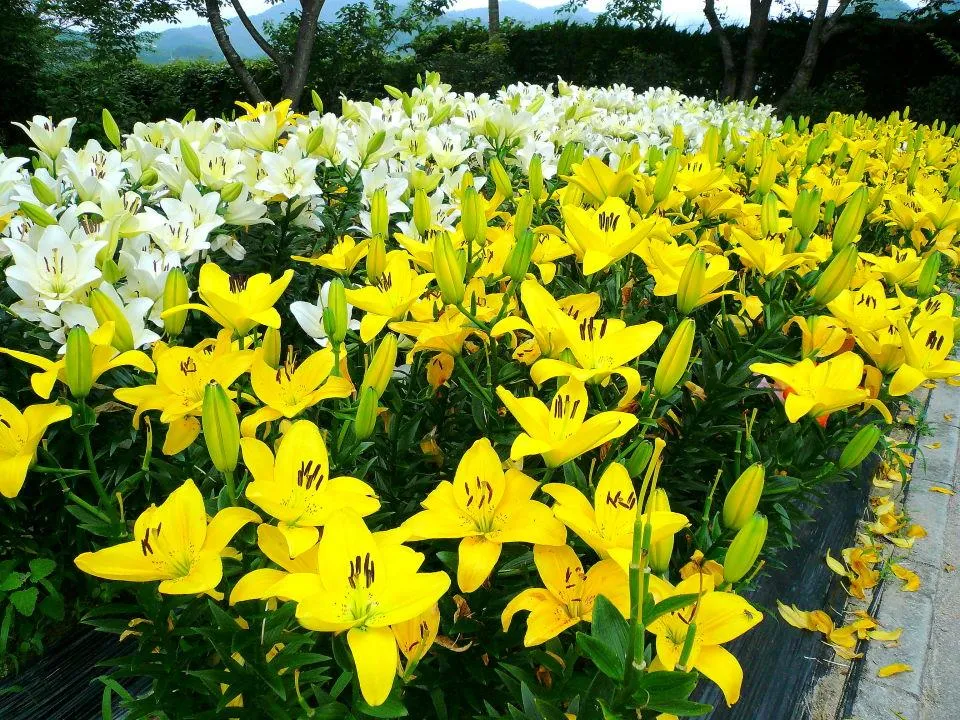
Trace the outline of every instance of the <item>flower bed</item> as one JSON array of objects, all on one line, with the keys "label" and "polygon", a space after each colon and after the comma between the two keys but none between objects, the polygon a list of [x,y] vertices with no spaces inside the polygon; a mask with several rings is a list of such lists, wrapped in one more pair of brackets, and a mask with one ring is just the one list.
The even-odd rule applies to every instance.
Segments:
[{"label": "flower bed", "polygon": [[[36,118],[24,127],[37,150],[33,159],[0,157],[0,260],[5,264],[0,482],[5,504],[0,585],[6,662],[39,646],[48,628],[69,610],[131,645],[106,685],[137,715],[188,715],[520,717],[692,717],[710,709],[689,699],[702,676],[719,686],[728,705],[739,699],[744,669],[722,645],[755,627],[763,615],[739,594],[793,537],[808,508],[875,451],[886,453],[882,430],[901,398],[923,382],[955,375],[953,298],[939,287],[957,260],[958,131],[839,114],[818,127],[774,118],[770,108],[719,104],[660,90],[509,87],[496,97],[458,96],[429,76],[419,88],[372,104],[344,102],[340,114],[245,106],[241,117],[138,124],[125,136],[105,111],[104,132],[112,147],[69,148],[71,122]],[[115,679],[149,677],[151,693],[126,697]]]}]

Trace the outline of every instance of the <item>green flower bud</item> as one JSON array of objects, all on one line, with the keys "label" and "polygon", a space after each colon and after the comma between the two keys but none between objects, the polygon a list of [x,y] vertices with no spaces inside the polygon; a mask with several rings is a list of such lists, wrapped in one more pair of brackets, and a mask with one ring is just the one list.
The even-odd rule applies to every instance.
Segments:
[{"label": "green flower bud", "polygon": [[55,205],[59,202],[55,193],[37,176],[31,176],[30,181],[31,188],[35,196],[44,206]]},{"label": "green flower bud", "polygon": [[821,190],[817,189],[807,189],[801,190],[797,197],[792,214],[793,226],[798,229],[804,239],[809,238],[819,224],[821,208]]},{"label": "green flower bud", "polygon": [[[168,272],[165,282],[162,299],[164,310],[168,310],[185,304],[189,302],[189,290],[186,276],[180,268],[173,268]],[[187,310],[182,310],[163,318],[164,329],[169,338],[177,337],[182,331],[185,325],[187,317]]]},{"label": "green flower bud", "polygon": [[102,291],[94,288],[89,295],[89,304],[99,324],[103,325],[107,322],[113,322],[115,326],[112,341],[112,346],[122,353],[134,349],[134,339],[131,326],[119,307]]},{"label": "green flower bud", "polygon": [[119,128],[111,113],[105,108],[102,109],[102,123],[106,138],[117,148],[121,148],[121,136]]},{"label": "green flower bud", "polygon": [[306,155],[312,155],[321,146],[324,135],[324,128],[319,125],[311,131],[308,136],[305,145]]},{"label": "green flower bud", "polygon": [[696,325],[692,319],[686,318],[680,323],[667,345],[656,369],[653,386],[659,398],[669,394],[675,387],[687,369],[696,333]]},{"label": "green flower bud", "polygon": [[115,261],[111,257],[102,262],[100,267],[102,276],[105,281],[113,285],[123,278],[124,274],[123,271]]},{"label": "green flower bud", "polygon": [[882,434],[880,428],[873,424],[869,424],[860,429],[856,435],[850,440],[842,452],[838,461],[838,465],[841,469],[846,470],[859,466],[875,448],[879,441]]},{"label": "green flower bud", "polygon": [[532,221],[534,206],[533,199],[529,193],[522,195],[517,204],[513,222],[514,238],[518,240],[529,230]]},{"label": "green flower bud", "polygon": [[386,249],[384,236],[377,234],[372,237],[368,244],[368,251],[366,259],[366,273],[368,281],[372,284],[375,284],[383,274],[386,264]]},{"label": "green flower bud", "polygon": [[[673,552],[674,540],[673,535],[669,535],[663,539],[652,543],[649,550],[649,565],[655,573],[661,574],[669,571],[670,560]],[[658,487],[648,501],[645,512],[671,512],[669,499],[665,490]]]},{"label": "green flower bud", "polygon": [[780,170],[780,164],[773,150],[768,150],[763,154],[763,158],[757,178],[756,190],[763,195],[769,192]]},{"label": "green flower bud", "polygon": [[67,386],[72,396],[76,399],[83,399],[88,395],[92,387],[93,380],[92,367],[92,349],[88,334],[84,327],[76,326],[69,331],[67,337],[65,359],[65,370]]},{"label": "green flower bud", "polygon": [[180,124],[186,124],[191,122],[195,120],[196,116],[196,110],[191,107],[184,116]]},{"label": "green flower bud", "polygon": [[461,226],[464,237],[471,244],[481,244],[486,240],[487,224],[484,207],[484,202],[478,191],[470,184],[463,189],[461,200]]},{"label": "green flower bud", "polygon": [[371,387],[365,387],[360,394],[360,401],[357,409],[353,428],[355,436],[359,440],[363,440],[369,437],[372,433],[375,427],[377,416],[379,396],[375,388]]},{"label": "green flower bud", "polygon": [[762,515],[756,512],[745,525],[739,530],[728,548],[724,564],[724,580],[729,583],[735,583],[741,580],[753,567],[765,542],[768,526],[768,520]]},{"label": "green flower bud", "polygon": [[526,275],[534,248],[534,237],[532,232],[526,230],[519,237],[508,255],[504,265],[504,271],[514,282],[518,283],[522,281]]},{"label": "green flower bud", "polygon": [[779,229],[779,202],[774,192],[768,192],[764,197],[761,206],[760,220],[761,232],[764,236],[772,235],[777,233]]},{"label": "green flower bud", "polygon": [[826,305],[838,296],[843,290],[848,288],[851,280],[855,274],[858,256],[857,246],[853,244],[849,244],[836,254],[822,273],[815,286],[812,295],[813,300],[820,305]]},{"label": "green flower bud", "polygon": [[263,338],[261,344],[262,358],[267,365],[274,369],[280,368],[280,360],[282,345],[282,341],[279,329],[268,327],[264,332]]},{"label": "green flower bud", "polygon": [[703,294],[703,290],[706,274],[706,256],[702,250],[697,249],[690,256],[682,272],[678,283],[677,302],[677,308],[683,315],[687,315],[697,307]]},{"label": "green flower bud", "polygon": [[932,294],[936,288],[936,282],[939,276],[942,256],[939,251],[934,250],[926,259],[921,270],[917,287],[917,292],[920,299],[924,299]]},{"label": "green flower bud", "polygon": [[331,343],[335,346],[339,346],[343,341],[346,335],[349,319],[347,315],[347,306],[344,284],[338,277],[330,282],[326,306],[323,312],[323,322],[325,331]]},{"label": "green flower bud", "polygon": [[624,465],[628,473],[632,478],[636,478],[640,477],[652,457],[653,451],[653,445],[647,441],[643,441],[637,446]]},{"label": "green flower bud", "polygon": [[413,212],[413,222],[419,234],[423,235],[430,229],[432,222],[432,209],[429,198],[425,190],[419,188],[415,193],[414,197]]},{"label": "green flower bud", "polygon": [[443,232],[435,237],[433,243],[433,262],[435,275],[444,303],[454,305],[462,303],[465,293],[465,268],[459,254],[454,248],[449,233]]},{"label": "green flower bud", "polygon": [[835,253],[854,241],[858,235],[867,210],[868,192],[866,187],[861,186],[845,203],[833,231],[833,249]]},{"label": "green flower bud", "polygon": [[386,237],[389,231],[389,218],[388,201],[386,189],[382,187],[374,191],[371,197],[370,220],[372,235]]},{"label": "green flower bud", "polygon": [[584,148],[582,144],[578,142],[571,141],[566,144],[561,152],[558,162],[557,175],[562,176],[569,175],[574,165],[582,162],[584,157]]},{"label": "green flower bud", "polygon": [[398,351],[397,339],[395,335],[388,332],[380,342],[364,375],[361,387],[361,394],[365,388],[374,388],[378,397],[382,395],[386,388],[395,368]]},{"label": "green flower bud", "polygon": [[680,151],[676,148],[671,148],[667,153],[657,173],[653,191],[653,198],[655,203],[658,204],[664,201],[673,189],[679,165],[680,155]]},{"label": "green flower bud", "polygon": [[311,89],[311,97],[312,103],[315,109],[318,113],[323,114],[324,105],[320,96],[316,91],[317,90]]},{"label": "green flower bud", "polygon": [[760,463],[755,463],[742,472],[729,491],[724,502],[722,512],[722,521],[724,526],[733,530],[740,530],[746,524],[756,511],[764,487],[765,477],[764,466]]},{"label": "green flower bud", "polygon": [[489,174],[494,183],[498,193],[506,199],[512,198],[514,193],[509,175],[503,165],[498,158],[494,157],[489,161]]},{"label": "green flower bud", "polygon": [[224,389],[219,383],[212,381],[205,386],[201,417],[203,434],[207,449],[214,467],[221,472],[231,472],[236,468],[240,444],[240,433],[239,422],[232,403]]},{"label": "green flower bud", "polygon": [[220,197],[223,202],[230,203],[236,200],[240,195],[244,188],[244,183],[237,181],[228,184],[221,189],[220,193]]},{"label": "green flower bud", "polygon": [[379,130],[368,141],[365,154],[368,158],[378,152],[384,145],[386,137],[386,130]]},{"label": "green flower bud", "polygon": [[153,168],[148,168],[142,172],[138,184],[142,187],[148,187],[157,183],[159,179],[157,171]]},{"label": "green flower bud", "polygon": [[178,145],[185,169],[195,178],[199,179],[201,175],[199,158],[196,152],[187,140],[180,138]]},{"label": "green flower bud", "polygon": [[528,169],[528,179],[529,193],[535,203],[539,203],[543,199],[545,191],[542,169],[542,160],[540,154],[534,154],[531,158]]},{"label": "green flower bud", "polygon": [[42,206],[26,201],[20,201],[19,208],[21,213],[35,224],[41,227],[45,227],[57,224],[57,219]]}]

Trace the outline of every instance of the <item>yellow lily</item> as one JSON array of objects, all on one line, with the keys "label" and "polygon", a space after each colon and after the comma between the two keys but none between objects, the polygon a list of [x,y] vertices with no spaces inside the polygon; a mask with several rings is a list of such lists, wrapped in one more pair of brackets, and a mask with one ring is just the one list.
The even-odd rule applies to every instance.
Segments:
[{"label": "yellow lily", "polygon": [[560,235],[558,230],[552,227],[550,232],[545,228],[535,228],[535,242],[531,258],[531,263],[536,266],[540,273],[540,277],[543,284],[550,284],[556,275],[556,261],[573,254],[574,250]]},{"label": "yellow lily", "polygon": [[865,402],[869,397],[869,391],[861,387],[865,364],[859,356],[851,352],[845,352],[819,364],[808,358],[792,366],[779,363],[755,363],[750,366],[751,371],[771,377],[783,387],[786,414],[791,423],[806,415],[810,415],[825,424],[827,416],[832,412]]},{"label": "yellow lily", "polygon": [[[119,352],[111,345],[114,323],[109,321],[90,334],[92,380],[93,384],[107,371],[123,366],[134,367],[144,372],[154,372],[155,366],[146,354],[138,350]],[[62,383],[67,384],[66,371],[66,356],[61,356],[56,361],[34,354],[0,347],[0,352],[41,369],[31,375],[31,386],[36,394],[43,399],[48,399],[58,378]]]},{"label": "yellow lily", "polygon": [[314,572],[318,566],[316,543],[294,557],[291,556],[287,539],[278,527],[264,523],[257,527],[258,548],[267,558],[283,569],[261,568],[251,571],[239,579],[231,592],[229,600],[230,605],[247,600],[268,597],[271,588],[290,573],[307,573]]},{"label": "yellow lily", "polygon": [[461,459],[453,483],[444,480],[430,494],[422,504],[425,509],[407,520],[402,527],[409,532],[412,540],[429,539],[463,538],[459,547],[458,584],[462,592],[473,592],[489,577],[500,555],[502,544],[509,542],[527,542],[546,545],[560,545],[566,540],[566,532],[562,524],[555,519],[547,506],[530,498],[538,485],[535,480],[515,469],[503,471],[499,457],[485,437],[474,443]]},{"label": "yellow lily", "polygon": [[871,265],[874,270],[882,275],[886,283],[891,286],[896,285],[915,285],[919,279],[921,267],[924,261],[913,248],[903,248],[891,247],[889,255],[879,255],[863,252],[859,253],[860,258]]},{"label": "yellow lily", "polygon": [[[637,494],[633,482],[623,465],[613,462],[602,475],[595,490],[593,505],[577,488],[561,483],[549,483],[543,487],[543,491],[555,500],[553,511],[556,517],[575,533],[602,558],[612,558],[625,568],[629,562],[636,518],[639,511]],[[650,523],[653,543],[669,538],[689,523],[684,515],[670,511],[648,511],[643,514],[642,523]]]},{"label": "yellow lily", "polygon": [[209,346],[204,350],[186,347],[169,347],[159,342],[154,345],[153,357],[157,370],[156,383],[129,388],[119,388],[113,393],[118,401],[136,406],[133,422],[136,427],[143,412],[151,410],[161,410],[161,422],[170,425],[162,451],[169,455],[176,454],[192,444],[200,432],[199,416],[201,412],[205,387],[213,381],[227,389],[249,368],[253,355],[252,351],[233,351],[228,343]]},{"label": "yellow lily", "polygon": [[223,509],[208,523],[202,496],[192,480],[187,480],[159,506],[152,505],[139,516],[134,527],[134,540],[93,552],[82,553],[74,561],[81,571],[99,578],[135,582],[161,581],[157,590],[166,594],[195,594],[206,593],[218,598],[222,596],[214,590],[222,578],[222,553],[235,534],[247,523],[261,521],[257,514],[247,508],[231,507]]},{"label": "yellow lily", "polygon": [[431,351],[443,353],[454,357],[461,354],[464,342],[472,335],[478,335],[485,338],[484,334],[475,327],[467,317],[454,307],[448,306],[435,321],[403,321],[390,323],[389,328],[399,333],[416,339],[412,348],[407,353],[407,363],[411,362],[416,353],[422,351]]},{"label": "yellow lily", "polygon": [[69,406],[53,403],[28,406],[22,413],[9,401],[0,396],[0,494],[8,498],[16,497],[24,484],[27,472],[35,457],[38,446],[46,430],[51,424],[67,419],[73,414]]},{"label": "yellow lily", "polygon": [[771,237],[760,239],[755,239],[743,231],[737,228],[733,228],[731,234],[731,242],[735,243],[733,251],[740,259],[744,266],[755,270],[765,277],[775,277],[785,270],[802,264],[807,256],[802,253],[787,252],[785,242],[779,237]]},{"label": "yellow lily", "polygon": [[536,397],[517,398],[503,386],[497,387],[497,393],[503,403],[525,431],[514,440],[511,450],[511,460],[518,460],[529,455],[540,454],[548,467],[556,467],[600,445],[625,434],[638,423],[637,417],[627,413],[615,411],[604,411],[586,420],[588,401],[584,383],[574,378],[569,378],[553,397],[550,408]]},{"label": "yellow lily", "polygon": [[888,298],[883,284],[878,280],[871,280],[857,290],[844,290],[826,306],[833,316],[845,323],[849,328],[862,332],[879,332],[896,323],[896,319],[903,314],[899,309],[899,301],[895,298]]},{"label": "yellow lily", "polygon": [[354,390],[352,382],[347,377],[331,376],[335,363],[335,357],[331,348],[327,347],[316,351],[298,365],[291,348],[284,363],[276,369],[267,364],[261,353],[256,353],[250,371],[251,382],[255,395],[265,405],[243,419],[241,426],[241,434],[246,437],[253,437],[260,425],[283,417],[291,419],[324,399],[348,397]]},{"label": "yellow lily", "polygon": [[436,640],[439,629],[440,615],[439,606],[436,604],[420,615],[400,623],[390,626],[397,644],[407,661],[406,666],[403,671],[404,677],[408,677]]},{"label": "yellow lily", "polygon": [[843,327],[835,320],[828,316],[817,315],[808,317],[794,316],[783,326],[783,333],[788,332],[793,325],[799,328],[802,336],[802,353],[804,358],[821,358],[828,357],[838,352],[847,341],[847,334]]},{"label": "yellow lily", "polygon": [[655,576],[650,576],[650,591],[657,602],[674,595],[689,594],[701,594],[697,602],[679,611],[662,616],[649,625],[648,630],[656,636],[655,646],[657,654],[651,669],[663,669],[671,671],[677,668],[689,631],[695,633],[685,669],[696,669],[720,687],[729,707],[739,700],[743,677],[743,671],[737,659],[721,645],[747,632],[762,620],[762,614],[743,598],[733,593],[714,591],[712,577],[698,573],[678,583],[675,587]]},{"label": "yellow lily", "polygon": [[597,208],[587,209],[572,205],[561,206],[561,212],[566,226],[565,238],[583,266],[584,275],[589,275],[604,269],[626,256],[651,232],[656,223],[656,219],[645,219],[635,224],[631,218],[631,211],[624,201],[618,197],[609,197]]},{"label": "yellow lily", "polygon": [[351,508],[363,517],[379,510],[380,504],[372,488],[361,480],[351,477],[331,478],[327,450],[319,429],[308,420],[294,422],[280,440],[275,458],[268,445],[248,436],[240,440],[243,459],[253,478],[245,493],[248,499],[280,522],[278,528],[286,540],[290,557],[297,557],[317,542],[319,535],[318,527],[323,525],[330,514],[344,508]]},{"label": "yellow lily", "polygon": [[413,304],[424,292],[434,276],[428,273],[418,274],[411,265],[410,256],[403,251],[392,251],[388,256],[385,270],[378,280],[376,285],[347,290],[346,297],[348,303],[366,312],[361,321],[360,331],[361,339],[366,343],[373,339],[391,320],[398,321],[404,319]]},{"label": "yellow lily", "polygon": [[343,275],[350,275],[360,260],[366,256],[368,248],[369,240],[365,238],[358,243],[350,236],[344,235],[334,244],[330,251],[317,257],[292,256],[293,260],[306,263],[310,265],[325,268]]},{"label": "yellow lily", "polygon": [[898,324],[904,355],[904,362],[895,373],[890,383],[890,395],[900,396],[910,392],[927,379],[949,378],[960,374],[960,361],[946,359],[953,347],[955,330],[952,318],[941,316],[930,321],[911,332],[902,321]]},{"label": "yellow lily", "polygon": [[164,310],[160,317],[165,318],[183,310],[192,309],[205,313],[221,326],[231,330],[239,337],[245,336],[255,327],[260,325],[279,329],[281,321],[279,314],[273,307],[293,278],[293,270],[288,268],[278,280],[272,281],[268,273],[260,273],[249,277],[231,276],[214,263],[205,263],[200,271],[198,293],[204,304],[188,303]]},{"label": "yellow lily", "polygon": [[[680,281],[690,253],[676,252],[668,256],[662,253],[663,248],[651,243],[650,250],[652,264],[648,264],[648,270],[655,280],[654,295],[658,297],[665,297],[676,295],[680,288]],[[732,291],[719,290],[737,274],[730,269],[727,257],[720,255],[708,255],[705,261],[705,270],[695,287],[686,288],[686,292],[690,293],[693,307],[698,307]],[[682,264],[675,264],[677,260],[685,254],[686,256]]]},{"label": "yellow lily", "polygon": [[629,611],[629,591],[627,574],[612,560],[601,560],[585,572],[581,562],[572,548],[564,544],[556,547],[536,545],[534,549],[534,560],[545,588],[526,588],[509,602],[502,613],[501,620],[504,632],[508,630],[514,616],[518,611],[529,611],[524,642],[526,648],[542,644],[582,621],[592,622],[592,614],[597,596],[602,595],[608,600],[627,618]]},{"label": "yellow lily", "polygon": [[306,629],[327,632],[347,631],[347,642],[353,656],[362,695],[367,703],[374,706],[382,704],[388,698],[398,667],[398,649],[391,626],[419,616],[433,606],[449,587],[449,577],[443,572],[418,573],[425,556],[382,534],[374,537],[356,512],[343,510],[329,517],[317,550],[318,566],[313,573],[296,573],[288,575],[270,590],[273,595],[298,602],[296,617]]},{"label": "yellow lily", "polygon": [[619,168],[615,171],[597,157],[591,156],[573,166],[573,174],[562,178],[581,190],[590,202],[600,205],[610,198],[617,198],[626,194],[631,188],[635,178],[638,161]]}]

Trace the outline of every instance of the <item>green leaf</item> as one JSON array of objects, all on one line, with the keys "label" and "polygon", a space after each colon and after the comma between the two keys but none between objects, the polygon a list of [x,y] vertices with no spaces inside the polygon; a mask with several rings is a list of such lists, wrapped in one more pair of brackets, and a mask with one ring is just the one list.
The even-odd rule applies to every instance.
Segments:
[{"label": "green leaf", "polygon": [[35,581],[46,577],[52,573],[56,567],[56,562],[48,558],[37,558],[29,562],[30,574]]},{"label": "green leaf", "polygon": [[664,701],[648,702],[646,707],[661,713],[668,713],[682,717],[695,717],[704,715],[715,709],[710,705],[687,700],[662,700]]},{"label": "green leaf", "polygon": [[9,597],[10,602],[17,610],[22,615],[29,617],[33,614],[39,593],[35,586],[13,592]]},{"label": "green leaf", "polygon": [[602,673],[615,680],[623,678],[625,664],[625,658],[616,654],[613,649],[609,647],[595,637],[578,632],[576,636],[577,645]]},{"label": "green leaf", "polygon": [[407,717],[409,714],[402,702],[395,696],[391,695],[384,703],[378,706],[370,706],[361,697],[357,703],[357,710],[366,715],[377,718],[388,718]]},{"label": "green leaf", "polygon": [[21,587],[26,580],[28,576],[26,573],[13,572],[8,575],[0,581],[0,592],[4,592],[14,590]]},{"label": "green leaf", "polygon": [[58,595],[49,595],[39,602],[39,608],[43,615],[54,620],[59,621],[64,618],[65,611],[63,599]]},{"label": "green leaf", "polygon": [[592,618],[591,635],[612,651],[622,662],[625,658],[629,642],[629,625],[620,612],[606,597],[600,595],[596,597]]},{"label": "green leaf", "polygon": [[655,604],[649,613],[645,612],[643,620],[647,626],[662,616],[666,614],[678,611],[695,603],[700,597],[700,593],[690,593],[671,596]]}]

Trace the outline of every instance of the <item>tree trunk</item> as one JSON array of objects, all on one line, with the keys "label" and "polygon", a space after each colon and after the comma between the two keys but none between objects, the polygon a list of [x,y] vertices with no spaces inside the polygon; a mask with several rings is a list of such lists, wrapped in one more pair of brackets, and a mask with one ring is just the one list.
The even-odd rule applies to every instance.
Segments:
[{"label": "tree trunk", "polygon": [[288,77],[283,84],[282,94],[283,98],[290,99],[293,107],[297,108],[305,87],[314,43],[316,36],[319,15],[325,0],[301,0],[301,13],[300,22],[296,45]]},{"label": "tree trunk", "polygon": [[841,0],[832,14],[827,18],[827,10],[828,0],[819,0],[806,41],[803,55],[790,85],[778,101],[781,106],[788,100],[808,89],[823,45],[835,34],[839,20],[852,0]]},{"label": "tree trunk", "polygon": [[769,16],[772,0],[751,0],[751,10],[748,31],[747,42],[738,92],[739,99],[746,101],[754,97],[759,53],[763,46],[768,26]]},{"label": "tree trunk", "polygon": [[491,39],[497,36],[500,30],[500,13],[499,0],[488,0],[488,32]]},{"label": "tree trunk", "polygon": [[704,7],[704,14],[710,26],[712,33],[716,35],[720,48],[724,71],[724,76],[722,90],[722,97],[727,100],[734,96],[736,89],[736,68],[731,43],[717,15],[715,8],[715,0],[705,0]]},{"label": "tree trunk", "polygon": [[247,68],[243,60],[236,51],[225,29],[219,6],[219,0],[205,0],[205,5],[208,21],[219,46],[228,64],[237,76],[251,100],[256,103],[263,102],[265,98],[257,83]]},{"label": "tree trunk", "polygon": [[274,63],[278,68],[282,82],[286,82],[289,76],[290,68],[282,56],[266,39],[252,22],[242,6],[240,0],[231,0],[231,4],[236,12],[241,23],[247,32],[254,40],[261,49]]}]

